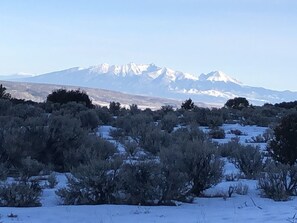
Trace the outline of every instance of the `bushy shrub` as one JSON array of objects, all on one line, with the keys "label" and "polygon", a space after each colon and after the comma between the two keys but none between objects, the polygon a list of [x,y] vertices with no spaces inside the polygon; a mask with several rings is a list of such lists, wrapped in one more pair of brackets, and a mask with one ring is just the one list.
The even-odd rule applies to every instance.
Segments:
[{"label": "bushy shrub", "polygon": [[249,188],[248,185],[244,184],[243,185],[240,181],[238,184],[234,186],[235,193],[241,195],[247,195],[248,193]]},{"label": "bushy shrub", "polygon": [[243,135],[242,131],[238,129],[233,129],[235,130],[230,130],[231,134],[233,134],[237,136]]},{"label": "bushy shrub", "polygon": [[105,125],[111,124],[112,119],[112,115],[109,111],[107,107],[97,107],[95,110],[96,113],[100,121],[101,122]]},{"label": "bushy shrub", "polygon": [[7,179],[8,173],[9,172],[8,169],[4,163],[0,163],[0,181],[5,180]]},{"label": "bushy shrub", "polygon": [[230,158],[234,158],[235,154],[237,151],[238,147],[240,147],[240,145],[238,141],[230,141],[230,142],[222,144],[219,144],[219,152],[222,157],[226,157],[232,159]]},{"label": "bushy shrub", "polygon": [[8,184],[8,183],[1,185],[0,186],[0,206],[5,207],[30,207],[41,206],[40,199],[40,197],[42,193],[41,187],[39,186],[38,182],[26,182],[22,181],[20,182],[16,182]]},{"label": "bushy shrub", "polygon": [[259,188],[261,189],[263,196],[270,198],[276,201],[285,201],[289,199],[291,195],[296,195],[297,189],[297,166],[292,166],[286,165],[279,163],[270,163],[266,169],[266,172],[261,175],[258,182]]},{"label": "bushy shrub", "polygon": [[172,201],[176,201],[191,202],[191,198],[190,193],[193,186],[189,175],[186,171],[185,163],[183,159],[183,154],[181,150],[178,150],[174,147],[169,147],[165,148],[163,147],[160,152],[160,159],[162,179],[160,187],[161,191],[161,199],[159,204],[164,204],[168,205],[172,204]]},{"label": "bushy shrub", "polygon": [[[250,145],[246,145],[246,146],[239,144],[237,144],[237,147],[232,155],[234,157],[230,159],[234,164],[240,171],[244,173],[245,177],[249,179],[256,179],[259,175],[263,168],[263,157],[258,147],[254,147]],[[231,145],[235,146],[235,144],[228,144]]]},{"label": "bushy shrub", "polygon": [[148,161],[125,163],[119,175],[120,179],[121,190],[125,194],[124,199],[124,203],[138,205],[146,205],[151,204],[149,205],[157,204],[161,199],[162,194],[161,193],[160,186],[162,181],[160,165],[156,162],[147,160]]},{"label": "bushy shrub", "polygon": [[72,170],[71,175],[67,175],[67,187],[58,190],[56,193],[62,200],[62,203],[66,205],[98,204],[115,203],[117,196],[116,197],[118,178],[118,174],[121,161],[118,160],[113,162],[104,160],[91,160],[88,164],[79,166],[79,167]]},{"label": "bushy shrub", "polygon": [[127,140],[129,141],[124,141],[123,145],[127,154],[131,156],[134,156],[139,146],[135,141],[131,141]]},{"label": "bushy shrub", "polygon": [[147,126],[144,130],[145,130],[140,137],[139,144],[143,149],[153,154],[153,155],[157,155],[157,154],[163,146],[168,146],[170,142],[170,137],[168,133],[162,131],[158,128],[152,125],[151,126]]},{"label": "bushy shrub", "polygon": [[256,136],[252,136],[250,140],[246,140],[247,143],[266,143],[265,138],[264,139],[263,135],[260,134]]},{"label": "bushy shrub", "polygon": [[186,128],[179,128],[171,134],[172,138],[174,141],[178,141],[181,143],[184,141],[192,141],[196,140],[201,141],[208,141],[209,139],[207,134],[205,134],[202,130],[201,131],[197,125],[191,125]]},{"label": "bushy shrub", "polygon": [[217,155],[217,151],[211,143],[207,141],[202,141],[194,140],[193,142],[189,141],[179,145],[175,149],[181,150],[183,154],[183,160],[185,168],[185,172],[189,175],[190,179],[193,183],[193,186],[191,192],[198,196],[204,190],[218,183],[222,179],[223,161],[221,161]]},{"label": "bushy shrub", "polygon": [[38,176],[42,170],[43,170],[45,166],[41,163],[36,160],[32,159],[30,158],[32,157],[27,157],[21,160],[21,165],[18,170],[22,179],[28,179],[33,176]]},{"label": "bushy shrub", "polygon": [[47,179],[48,183],[48,187],[50,188],[54,188],[58,183],[56,175],[53,173],[51,173],[48,177]]},{"label": "bushy shrub", "polygon": [[176,127],[178,124],[178,117],[173,113],[169,113],[165,115],[164,116],[161,120],[160,125],[161,123],[161,129],[166,131],[170,133],[171,132],[173,131],[174,127]]},{"label": "bushy shrub", "polygon": [[219,128],[214,128],[213,130],[212,128],[209,132],[210,137],[214,139],[224,139],[225,137],[225,131],[223,129]]}]

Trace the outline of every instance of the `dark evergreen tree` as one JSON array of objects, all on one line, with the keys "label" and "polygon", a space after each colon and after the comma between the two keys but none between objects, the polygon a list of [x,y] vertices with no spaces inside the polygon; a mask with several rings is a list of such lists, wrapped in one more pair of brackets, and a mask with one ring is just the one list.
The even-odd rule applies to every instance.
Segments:
[{"label": "dark evergreen tree", "polygon": [[234,99],[230,99],[225,103],[225,107],[229,108],[238,109],[240,110],[249,106],[249,103],[247,99],[242,97],[235,97]]},{"label": "dark evergreen tree", "polygon": [[190,110],[194,108],[194,101],[193,103],[192,99],[188,98],[190,99],[188,99],[184,102],[182,103],[181,108],[186,110]]},{"label": "dark evergreen tree", "polygon": [[69,102],[75,102],[84,104],[85,106],[89,108],[93,108],[94,107],[89,97],[86,93],[86,92],[78,90],[70,90],[68,91],[64,89],[59,89],[52,92],[52,93],[47,96],[47,101],[50,102],[48,101],[55,103],[65,104]]},{"label": "dark evergreen tree", "polygon": [[11,95],[10,94],[6,92],[6,88],[1,84],[0,85],[0,99],[10,99],[11,97]]},{"label": "dark evergreen tree", "polygon": [[268,150],[269,152],[275,160],[280,162],[286,164],[292,165],[296,163],[297,157],[297,113],[293,113],[282,118],[280,123],[274,130],[275,137],[273,139],[268,145]]},{"label": "dark evergreen tree", "polygon": [[109,106],[109,110],[112,114],[116,116],[119,115],[120,110],[121,108],[121,104],[118,102],[113,102],[115,101],[111,102],[110,102]]}]

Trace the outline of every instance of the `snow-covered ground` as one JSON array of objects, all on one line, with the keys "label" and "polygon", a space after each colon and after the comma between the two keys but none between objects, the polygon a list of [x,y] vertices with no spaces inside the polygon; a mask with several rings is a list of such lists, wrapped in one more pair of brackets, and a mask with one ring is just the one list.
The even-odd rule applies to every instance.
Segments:
[{"label": "snow-covered ground", "polygon": [[[117,205],[76,206],[64,206],[59,204],[59,199],[55,194],[55,190],[66,185],[66,179],[64,174],[58,174],[59,183],[55,189],[45,189],[41,201],[43,207],[31,208],[0,208],[0,223],[13,222],[36,223],[46,222],[49,223],[66,223],[64,222],[79,223],[95,222],[102,223],[149,223],[153,222],[158,223],[198,223],[213,222],[217,223],[224,222],[232,223],[249,222],[257,223],[268,222],[274,223],[285,222],[297,222],[297,198],[292,198],[292,200],[285,202],[276,202],[272,200],[261,197],[257,188],[257,181],[252,180],[224,181],[212,188],[205,191],[205,197],[196,198],[192,204],[182,203],[178,206],[139,206]],[[245,143],[245,140],[263,133],[267,128],[252,126],[228,125],[224,125],[223,129],[227,132],[233,129],[239,129],[245,134],[240,137],[240,142]],[[229,187],[240,184],[249,186],[247,195],[239,195],[234,192],[230,198],[217,197],[217,195],[227,194]],[[111,127],[104,126],[99,129],[99,134],[103,137],[109,140],[113,140],[108,133]],[[238,171],[233,164],[227,162],[224,169],[225,174],[237,173]],[[226,139],[219,141],[219,143],[226,142],[235,136],[232,134],[226,134]],[[15,217],[7,217],[12,213]],[[120,147],[119,150],[124,149]]]}]

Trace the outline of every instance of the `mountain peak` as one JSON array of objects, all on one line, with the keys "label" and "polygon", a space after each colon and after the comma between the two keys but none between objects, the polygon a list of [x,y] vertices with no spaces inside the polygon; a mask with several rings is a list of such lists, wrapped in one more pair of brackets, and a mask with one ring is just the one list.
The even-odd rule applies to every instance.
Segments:
[{"label": "mountain peak", "polygon": [[199,80],[205,81],[218,82],[223,82],[227,83],[229,82],[237,84],[242,85],[242,83],[235,79],[229,76],[223,72],[221,71],[213,71],[207,74],[201,74],[199,78]]}]

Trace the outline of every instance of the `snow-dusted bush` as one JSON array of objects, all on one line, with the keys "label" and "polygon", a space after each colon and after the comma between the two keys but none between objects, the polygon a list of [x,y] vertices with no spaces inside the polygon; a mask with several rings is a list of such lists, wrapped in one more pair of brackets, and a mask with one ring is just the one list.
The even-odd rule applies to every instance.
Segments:
[{"label": "snow-dusted bush", "polygon": [[258,184],[260,189],[261,189],[263,196],[270,198],[276,201],[285,201],[289,199],[291,195],[296,195],[297,189],[297,166],[292,166],[286,165],[279,163],[271,163],[267,166],[265,174],[264,172],[259,179]]},{"label": "snow-dusted bush", "polygon": [[248,185],[244,184],[243,185],[240,181],[238,184],[234,186],[235,193],[241,195],[247,195],[248,193],[249,188]]},{"label": "snow-dusted bush", "polygon": [[48,187],[50,188],[54,188],[58,183],[57,178],[55,174],[56,173],[52,173],[48,176],[47,180],[48,182]]},{"label": "snow-dusted bush", "polygon": [[0,186],[0,206],[7,207],[30,207],[41,206],[40,199],[40,197],[42,193],[41,187],[39,186],[38,182],[28,182],[22,181],[20,182],[16,182],[8,184],[8,183],[1,185]]},{"label": "snow-dusted bush", "polygon": [[[259,175],[263,168],[263,156],[259,150],[259,149],[260,148],[249,145],[244,145],[237,143],[237,147],[234,151],[232,155],[231,161],[234,163],[237,168],[239,168],[242,173],[244,173],[245,177],[249,179],[256,179]],[[231,145],[235,147],[235,144],[231,143],[228,145]]]}]

